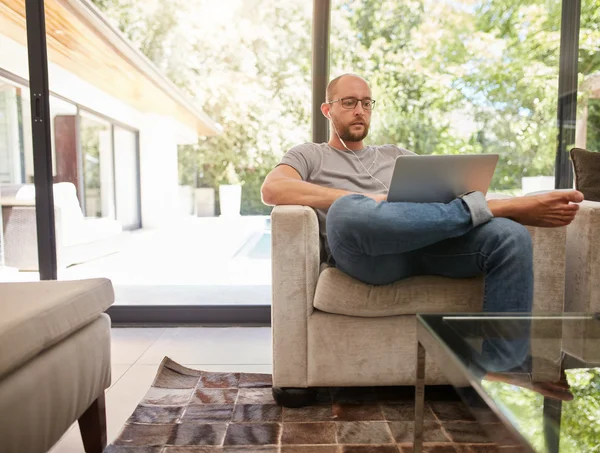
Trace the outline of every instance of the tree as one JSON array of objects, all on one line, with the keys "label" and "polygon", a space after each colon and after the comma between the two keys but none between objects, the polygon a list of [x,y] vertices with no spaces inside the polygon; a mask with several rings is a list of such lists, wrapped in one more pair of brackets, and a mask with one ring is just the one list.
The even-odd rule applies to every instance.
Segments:
[{"label": "tree", "polygon": [[594,99],[588,101],[588,125],[586,147],[589,150],[598,152],[600,149],[600,99]]},{"label": "tree", "polygon": [[[295,144],[309,139],[310,77],[310,11],[303,0],[222,0],[218,5],[209,0],[197,0],[185,3],[179,0],[156,0],[148,6],[129,0],[96,0],[96,4],[104,11],[135,45],[175,83],[192,97],[209,116],[222,125],[224,131],[215,137],[201,138],[196,145],[181,147],[179,154],[180,182],[218,188],[219,184],[228,182],[226,169],[232,167],[243,182],[242,213],[269,213],[271,208],[264,206],[260,199],[260,186],[267,172],[274,167],[285,151]],[[198,17],[217,19],[205,20],[198,28]]]},{"label": "tree", "polygon": [[[551,0],[463,0],[459,2],[440,2],[433,0],[414,0],[407,2],[364,0],[348,0],[340,3],[334,13],[333,68],[341,73],[349,70],[363,74],[373,85],[374,97],[379,100],[370,139],[376,143],[390,142],[399,144],[419,153],[462,153],[483,152],[500,154],[500,160],[492,186],[494,190],[519,189],[522,176],[553,175],[557,131],[556,120],[561,3]],[[580,78],[599,70],[600,42],[598,31],[600,4],[597,0],[583,1],[581,20]]]},{"label": "tree", "polygon": [[243,184],[242,213],[269,213],[271,208],[263,205],[260,198],[260,186],[268,171],[273,168],[285,151],[299,141],[305,141],[309,139],[310,63],[310,29],[309,14],[300,0],[276,1],[255,1],[238,2],[238,10],[231,10],[232,20],[217,27],[216,34],[219,40],[199,36],[194,45],[197,60],[209,62],[195,68],[197,89],[211,94],[204,98],[203,109],[212,117],[223,125],[223,133],[199,142],[197,147],[190,150],[209,179],[207,183],[216,187],[225,181],[226,169],[231,162]]},{"label": "tree", "polygon": [[373,118],[373,125],[369,140],[374,143],[395,143],[421,154],[433,153],[447,140],[449,122],[441,115],[452,110],[458,98],[444,90],[438,78],[432,78],[429,63],[425,66],[426,56],[421,53],[424,46],[419,34],[428,21],[425,12],[425,3],[421,0],[404,2],[369,0],[351,0],[340,2],[332,14],[336,23],[332,28],[332,58],[334,75],[345,72],[356,72],[362,75],[370,82],[374,97],[378,102]]}]

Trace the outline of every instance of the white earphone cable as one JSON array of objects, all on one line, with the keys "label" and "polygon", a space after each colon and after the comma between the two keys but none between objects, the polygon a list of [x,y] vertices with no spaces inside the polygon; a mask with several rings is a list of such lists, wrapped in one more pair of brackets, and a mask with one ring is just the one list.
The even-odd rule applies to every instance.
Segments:
[{"label": "white earphone cable", "polygon": [[348,148],[344,141],[340,136],[335,125],[334,121],[329,114],[329,119],[330,119],[336,135],[346,150],[350,151],[356,158],[360,164],[371,178],[378,182],[389,192],[388,186],[381,181],[370,173],[370,169],[372,168],[376,161],[378,156],[378,150],[376,147],[375,154],[375,158],[372,164],[367,168],[358,157],[355,152]]}]

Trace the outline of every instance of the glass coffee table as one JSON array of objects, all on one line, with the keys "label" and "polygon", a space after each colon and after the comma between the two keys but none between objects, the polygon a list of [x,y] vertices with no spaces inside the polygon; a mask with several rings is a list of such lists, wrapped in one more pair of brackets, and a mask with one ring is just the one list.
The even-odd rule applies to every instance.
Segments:
[{"label": "glass coffee table", "polygon": [[423,421],[425,381],[425,359],[431,360],[448,379],[493,442],[500,447],[511,447],[510,451],[541,453],[565,453],[600,452],[600,317],[596,314],[523,315],[519,314],[456,314],[417,314],[417,380],[415,404],[414,453],[421,453],[423,445]]}]

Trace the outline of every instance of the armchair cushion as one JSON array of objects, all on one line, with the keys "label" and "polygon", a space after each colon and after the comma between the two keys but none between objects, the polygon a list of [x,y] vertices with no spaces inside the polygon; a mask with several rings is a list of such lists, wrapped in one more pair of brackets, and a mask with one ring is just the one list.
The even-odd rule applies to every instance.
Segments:
[{"label": "armchair cushion", "polygon": [[482,310],[483,290],[483,277],[458,279],[430,276],[421,276],[404,279],[388,285],[376,286],[364,284],[335,268],[326,268],[320,275],[317,284],[313,307],[321,311],[336,314],[361,317],[372,317],[391,316],[431,312],[478,312]]},{"label": "armchair cushion", "polygon": [[48,281],[21,283],[0,283],[0,367],[0,377],[4,376],[41,352],[57,343],[94,320],[114,302],[114,294],[110,280],[101,278],[75,281]]}]

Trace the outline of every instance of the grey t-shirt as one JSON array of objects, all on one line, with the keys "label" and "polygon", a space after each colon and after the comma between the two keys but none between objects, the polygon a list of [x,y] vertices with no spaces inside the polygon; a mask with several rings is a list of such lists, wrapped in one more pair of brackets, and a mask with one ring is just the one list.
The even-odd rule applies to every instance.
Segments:
[{"label": "grey t-shirt", "polygon": [[[346,190],[359,193],[384,194],[388,192],[381,182],[389,188],[394,166],[395,159],[400,155],[415,154],[410,151],[393,145],[367,146],[361,150],[355,151],[355,155],[346,150],[338,150],[325,143],[307,143],[291,148],[282,158],[279,165],[284,164],[293,167],[299,174],[304,181],[326,187]],[[317,209],[320,232],[328,257],[330,256],[326,236],[326,218],[327,210]],[[377,181],[369,175],[366,169],[376,178],[382,182]]]}]

